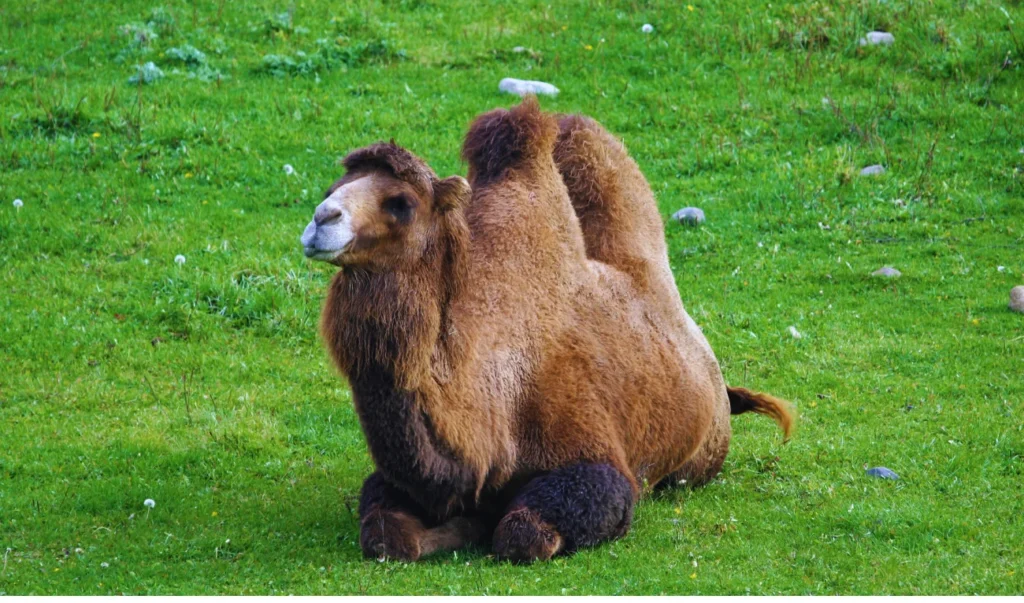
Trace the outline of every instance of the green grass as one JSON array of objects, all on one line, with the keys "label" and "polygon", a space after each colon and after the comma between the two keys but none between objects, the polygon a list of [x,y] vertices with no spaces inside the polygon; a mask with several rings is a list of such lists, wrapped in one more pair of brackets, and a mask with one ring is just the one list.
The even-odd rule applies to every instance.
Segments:
[{"label": "green grass", "polygon": [[[680,6],[667,2],[497,4],[408,0],[373,3],[174,2],[152,11],[150,2],[12,2],[0,7],[0,594],[55,593],[609,593],[1020,594],[1024,589],[1024,317],[1006,309],[1009,289],[1024,282],[1024,8],[1019,0],[784,2],[708,0]],[[505,75],[550,81],[563,91],[545,109],[588,113],[623,138],[653,186],[663,215],[693,204],[709,215],[702,229],[667,224],[670,255],[683,301],[715,347],[728,381],[788,397],[802,415],[796,439],[783,447],[770,420],[737,416],[733,448],[720,480],[700,491],[673,491],[640,503],[633,530],[623,540],[546,564],[517,568],[470,550],[410,565],[361,560],[353,502],[371,465],[347,389],[322,350],[315,327],[331,268],[304,261],[296,240],[346,150],[391,137],[428,160],[441,176],[465,172],[457,153],[471,117],[516,100],[496,90]],[[861,48],[855,41],[872,28],[895,33],[891,48]],[[149,60],[165,75],[146,86],[127,82]],[[884,464],[902,475],[896,482],[868,478],[864,468]],[[899,280],[874,280],[869,273],[887,263],[904,272]],[[858,169],[879,162],[888,169],[881,177],[859,178]]]}]

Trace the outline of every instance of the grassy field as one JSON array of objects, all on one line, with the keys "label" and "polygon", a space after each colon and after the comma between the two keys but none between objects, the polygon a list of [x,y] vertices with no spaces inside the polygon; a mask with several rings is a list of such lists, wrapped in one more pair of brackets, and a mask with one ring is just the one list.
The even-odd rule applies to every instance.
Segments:
[{"label": "grassy field", "polygon": [[[773,594],[777,593],[1022,594],[1024,583],[1024,316],[1007,310],[1009,289],[1024,282],[1024,7],[1019,0],[782,2],[742,1],[495,4],[435,1],[252,3],[54,2],[11,0],[0,9],[0,594],[61,593]],[[700,491],[672,491],[640,503],[632,532],[620,541],[546,564],[516,568],[470,550],[410,565],[361,559],[354,499],[371,465],[348,393],[319,343],[315,326],[332,268],[304,260],[297,238],[347,150],[390,137],[427,159],[441,176],[465,172],[457,154],[469,120],[482,111],[516,102],[496,89],[505,75],[549,81],[562,89],[544,108],[592,115],[623,138],[651,182],[665,218],[682,206],[701,206],[709,218],[700,229],[666,224],[671,257],[683,302],[711,340],[729,382],[787,396],[802,415],[796,439],[783,447],[770,420],[736,417],[734,446],[721,479]],[[875,28],[895,34],[892,47],[860,47],[857,39]],[[881,464],[899,473],[898,482],[869,478],[864,469]],[[165,77],[129,81],[150,61]],[[894,281],[869,276],[885,264],[903,271]],[[884,164],[883,176],[860,177],[861,167]]]}]

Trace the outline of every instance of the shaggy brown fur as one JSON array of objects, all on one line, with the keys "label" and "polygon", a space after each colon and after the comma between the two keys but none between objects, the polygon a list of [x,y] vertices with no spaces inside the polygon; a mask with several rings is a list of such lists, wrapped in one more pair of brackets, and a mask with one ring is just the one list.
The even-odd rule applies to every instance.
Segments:
[{"label": "shaggy brown fur", "polygon": [[[351,382],[355,402],[378,472],[366,481],[360,509],[364,553],[406,559],[484,539],[491,530],[496,554],[517,561],[541,560],[626,533],[635,501],[645,484],[706,481],[717,474],[728,450],[730,413],[751,410],[772,416],[788,431],[791,420],[786,404],[772,397],[726,387],[707,340],[683,309],[668,262],[662,224],[649,185],[621,144],[594,121],[576,116],[557,118],[541,112],[534,98],[516,107],[484,114],[473,123],[464,145],[471,187],[457,177],[441,180],[420,160],[394,144],[378,144],[355,152],[343,160],[349,172],[330,192],[361,177],[373,177],[372,195],[349,202],[356,236],[352,250],[335,261],[342,267],[332,283],[322,319],[323,336],[337,364]],[[393,212],[395,198],[411,213]]]}]

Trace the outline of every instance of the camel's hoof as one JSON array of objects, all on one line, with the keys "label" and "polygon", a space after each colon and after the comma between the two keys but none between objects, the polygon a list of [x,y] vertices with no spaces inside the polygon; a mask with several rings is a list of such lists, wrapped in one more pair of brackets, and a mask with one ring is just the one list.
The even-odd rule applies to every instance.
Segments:
[{"label": "camel's hoof", "polygon": [[553,526],[542,521],[539,514],[527,508],[520,508],[505,515],[496,528],[493,538],[493,548],[498,558],[518,563],[530,563],[535,561],[551,559],[561,549],[562,539]]},{"label": "camel's hoof", "polygon": [[375,509],[366,515],[361,522],[360,544],[365,558],[390,559],[411,562],[419,559],[421,555],[420,539],[425,529],[421,521],[405,513]]}]

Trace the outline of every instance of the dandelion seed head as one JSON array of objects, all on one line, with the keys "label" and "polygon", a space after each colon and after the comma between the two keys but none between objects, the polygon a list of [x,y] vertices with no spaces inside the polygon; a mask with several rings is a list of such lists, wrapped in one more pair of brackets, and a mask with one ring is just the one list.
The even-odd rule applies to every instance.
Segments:
[{"label": "dandelion seed head", "polygon": [[148,498],[144,501],[143,505],[149,508],[154,508],[156,504],[154,500],[149,498]]},{"label": "dandelion seed head", "polygon": [[286,175],[293,175],[295,172],[294,168],[289,164],[284,164],[283,169]]},{"label": "dandelion seed head", "polygon": [[174,261],[177,265],[184,265],[186,261],[186,259],[184,255],[179,254],[175,256]]},{"label": "dandelion seed head", "polygon": [[641,31],[646,34],[652,33],[654,29],[652,25],[650,24],[645,24],[641,27]]},{"label": "dandelion seed head", "polygon": [[23,207],[23,201],[20,199],[14,199],[12,203],[13,206],[17,209],[19,209]]}]

